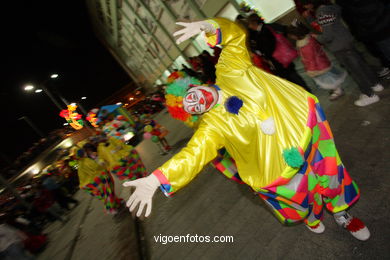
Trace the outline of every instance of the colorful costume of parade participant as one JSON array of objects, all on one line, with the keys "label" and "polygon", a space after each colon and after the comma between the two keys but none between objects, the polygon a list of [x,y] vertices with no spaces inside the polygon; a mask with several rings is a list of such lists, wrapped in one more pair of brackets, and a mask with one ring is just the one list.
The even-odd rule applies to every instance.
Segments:
[{"label": "colorful costume of parade participant", "polygon": [[79,187],[83,190],[102,201],[104,205],[106,212],[110,214],[116,214],[118,209],[120,208],[122,199],[115,196],[114,182],[110,173],[105,167],[103,162],[89,158],[84,150],[80,149],[78,152],[78,157],[80,158],[78,164],[78,172],[80,184]]},{"label": "colorful costume of parade participant", "polygon": [[290,224],[303,221],[312,232],[321,233],[325,228],[321,221],[324,206],[335,215],[336,222],[344,226],[358,239],[365,240],[369,238],[369,230],[361,221],[345,212],[359,197],[358,187],[352,180],[341,161],[335,146],[332,133],[317,98],[295,84],[260,70],[252,65],[245,43],[246,35],[243,29],[229,20],[218,18],[210,20],[192,23],[178,23],[186,28],[174,34],[183,34],[177,41],[179,43],[205,30],[208,43],[213,46],[219,44],[224,47],[218,62],[216,86],[191,86],[191,81],[183,91],[182,106],[178,99],[176,111],[183,118],[203,113],[199,126],[187,146],[147,177],[123,185],[137,188],[126,203],[132,212],[139,204],[137,216],[141,216],[146,205],[146,217],[151,213],[151,199],[158,185],[168,197],[185,186],[194,179],[206,164],[216,157],[218,149],[224,147],[235,160],[241,180],[252,188],[273,210],[278,219],[286,224]]},{"label": "colorful costume of parade participant", "polygon": [[110,172],[115,175],[121,180],[132,180],[143,177],[147,176],[146,170],[142,161],[137,151],[131,146],[126,144],[122,141],[112,137],[109,137],[107,142],[103,142],[98,145],[97,152],[99,158],[104,161],[107,168]]}]

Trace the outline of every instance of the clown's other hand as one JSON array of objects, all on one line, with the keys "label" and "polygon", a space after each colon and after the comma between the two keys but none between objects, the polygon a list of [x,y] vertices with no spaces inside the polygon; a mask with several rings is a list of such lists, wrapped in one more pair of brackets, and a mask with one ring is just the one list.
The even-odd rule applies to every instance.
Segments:
[{"label": "clown's other hand", "polygon": [[144,208],[146,207],[145,217],[148,217],[150,215],[152,207],[152,198],[156,190],[160,185],[158,178],[154,174],[150,174],[149,176],[132,181],[130,181],[123,183],[123,187],[134,187],[135,191],[131,195],[125,206],[129,207],[130,212],[133,212],[139,204],[138,210],[136,216],[140,217],[142,213]]},{"label": "clown's other hand", "polygon": [[274,117],[269,117],[269,118],[260,123],[260,127],[263,133],[267,135],[273,135],[275,132],[275,124],[273,118]]},{"label": "clown's other hand", "polygon": [[173,36],[180,36],[176,41],[177,45],[184,41],[196,35],[201,33],[203,31],[209,34],[215,34],[216,30],[213,25],[209,23],[204,21],[199,21],[201,22],[192,22],[188,23],[184,22],[177,22],[176,24],[184,27],[184,28],[180,30],[173,33]]}]

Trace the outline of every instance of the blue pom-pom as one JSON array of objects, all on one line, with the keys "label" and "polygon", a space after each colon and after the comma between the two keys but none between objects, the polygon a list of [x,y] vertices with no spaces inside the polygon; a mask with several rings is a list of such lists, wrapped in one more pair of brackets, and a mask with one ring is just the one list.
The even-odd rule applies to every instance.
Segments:
[{"label": "blue pom-pom", "polygon": [[225,107],[227,111],[234,114],[238,114],[240,109],[243,105],[243,101],[239,98],[235,96],[232,96],[227,99],[225,103]]},{"label": "blue pom-pom", "polygon": [[302,155],[300,153],[297,148],[294,147],[290,149],[284,149],[283,154],[284,159],[287,164],[291,167],[295,168],[299,168],[304,162]]}]

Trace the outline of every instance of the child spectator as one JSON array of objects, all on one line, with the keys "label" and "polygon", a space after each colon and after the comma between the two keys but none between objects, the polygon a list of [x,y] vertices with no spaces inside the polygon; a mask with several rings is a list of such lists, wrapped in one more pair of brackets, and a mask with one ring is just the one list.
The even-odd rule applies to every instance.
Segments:
[{"label": "child spectator", "polygon": [[330,100],[335,100],[344,94],[340,85],[344,82],[347,75],[346,71],[341,71],[334,67],[331,63],[321,45],[310,34],[310,30],[303,25],[299,23],[295,26],[288,26],[288,37],[296,41],[296,46],[306,72],[315,82],[320,88],[332,90],[332,91],[329,97]]},{"label": "child spectator", "polygon": [[311,91],[302,78],[297,72],[294,65],[293,60],[297,57],[297,53],[290,42],[284,37],[283,33],[278,32],[284,30],[283,26],[276,24],[271,25],[265,24],[261,17],[256,14],[251,14],[247,19],[249,29],[249,43],[251,51],[259,55],[270,64],[271,71],[278,76],[286,79],[304,88],[309,92]]}]

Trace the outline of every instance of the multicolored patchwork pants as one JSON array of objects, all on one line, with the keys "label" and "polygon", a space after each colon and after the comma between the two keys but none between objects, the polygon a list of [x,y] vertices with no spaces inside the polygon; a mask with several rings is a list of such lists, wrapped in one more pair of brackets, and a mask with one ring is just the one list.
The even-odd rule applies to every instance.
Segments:
[{"label": "multicolored patchwork pants", "polygon": [[241,184],[245,183],[241,180],[241,179],[238,173],[236,165],[234,160],[226,150],[227,149],[223,148],[219,150],[218,151],[217,157],[213,160],[211,162],[212,165],[224,175],[228,178],[232,180]]},{"label": "multicolored patchwork pants", "polygon": [[103,202],[106,212],[111,214],[115,214],[120,206],[122,199],[115,196],[114,182],[111,176],[107,171],[103,171],[100,175],[94,178],[93,182],[90,183],[81,188]]},{"label": "multicolored patchwork pants", "polygon": [[120,160],[117,166],[114,167],[111,171],[111,173],[115,175],[121,180],[133,180],[147,176],[147,173],[144,165],[138,153],[134,148],[127,157]]},{"label": "multicolored patchwork pants", "polygon": [[324,205],[332,213],[343,211],[357,201],[360,195],[358,187],[349,175],[341,161],[334,142],[332,133],[323,111],[318,101],[313,98],[309,98],[309,116],[307,125],[310,129],[311,134],[307,135],[309,139],[306,147],[299,147],[300,152],[304,157],[305,161],[296,174],[290,178],[279,177],[276,181],[262,189],[259,192],[260,197],[273,209],[278,219],[286,224],[292,224],[304,220],[304,222],[310,226],[315,226],[320,222],[323,216],[323,211]]}]

